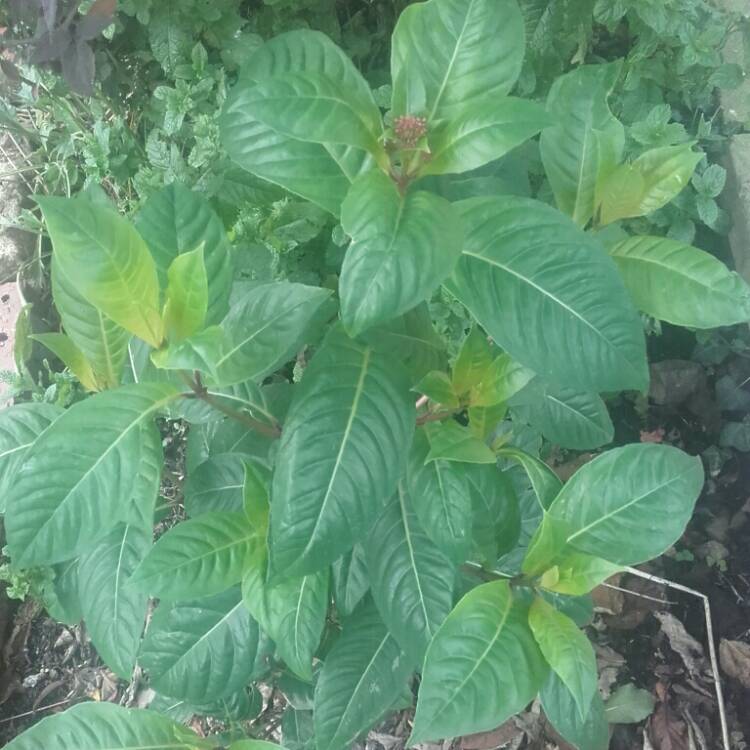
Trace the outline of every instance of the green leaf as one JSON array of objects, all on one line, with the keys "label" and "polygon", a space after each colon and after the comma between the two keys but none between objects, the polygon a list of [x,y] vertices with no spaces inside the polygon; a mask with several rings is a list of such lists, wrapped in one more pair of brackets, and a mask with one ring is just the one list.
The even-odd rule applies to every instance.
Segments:
[{"label": "green leaf", "polygon": [[653,149],[644,153],[633,162],[621,165],[609,175],[601,186],[600,193],[600,221],[603,226],[619,219],[648,215],[669,203],[688,184],[696,166],[703,157],[703,153],[692,151],[692,143]]},{"label": "green leaf", "polygon": [[228,750],[285,750],[283,746],[270,742],[262,740],[256,740],[241,740],[234,742],[229,746]]},{"label": "green leaf", "polygon": [[[150,352],[150,362],[157,370],[177,370],[198,371],[204,374],[209,379],[216,379],[213,371],[214,363],[219,360],[230,347],[225,332],[218,326],[211,326],[187,339],[173,343],[168,347]],[[170,379],[175,378],[172,374],[168,373],[161,376]]]},{"label": "green leaf", "polygon": [[429,462],[438,460],[485,464],[496,464],[496,457],[493,451],[481,440],[474,436],[470,430],[452,419],[448,419],[442,422],[426,425],[426,431],[430,445],[430,450],[425,460]]},{"label": "green leaf", "polygon": [[307,368],[301,384],[297,386],[281,437],[273,480],[270,542],[271,570],[274,575],[300,575],[320,569],[340,556],[368,531],[384,502],[393,492],[405,466],[408,448],[414,429],[415,411],[406,376],[392,359],[346,337],[338,328],[333,328]]},{"label": "green leaf", "polygon": [[512,97],[497,99],[493,98],[481,101],[477,101],[455,118],[439,123],[429,135],[430,158],[421,174],[461,173],[472,170],[498,159],[554,122],[542,107],[534,102]]},{"label": "green leaf", "polygon": [[62,269],[57,257],[53,254],[51,265],[51,285],[53,301],[58,312],[65,332],[90,364],[98,383],[104,388],[111,388],[119,385],[124,364],[128,354],[128,345],[131,335],[123,328],[115,323],[82,297],[72,282]]},{"label": "green leaf", "polygon": [[270,509],[269,500],[269,489],[271,478],[271,471],[263,464],[258,461],[246,460],[244,465],[243,504],[245,513],[252,526],[260,538],[266,539],[268,530]]},{"label": "green leaf", "polygon": [[251,678],[258,642],[258,628],[243,604],[238,586],[215,596],[172,605],[162,601],[153,618],[142,647],[139,663],[149,673],[151,687],[164,694],[193,703],[204,703],[230,696],[246,685]]},{"label": "green leaf", "polygon": [[130,498],[123,515],[124,522],[152,531],[154,523],[154,514],[161,483],[162,470],[164,465],[164,452],[162,446],[162,437],[156,424],[150,420],[141,424],[139,444],[140,454],[140,460],[137,473],[132,479],[132,488],[130,494]]},{"label": "green leaf", "polygon": [[465,561],[471,546],[471,518],[472,506],[470,490],[464,467],[455,462],[439,460],[426,462],[430,445],[424,430],[419,428],[415,434],[409,456],[406,475],[411,503],[422,527],[433,542],[453,561],[459,563]]},{"label": "green leaf", "polygon": [[589,592],[616,573],[622,570],[622,566],[611,563],[601,558],[574,551],[567,551],[555,560],[555,565],[546,571],[542,577],[540,583],[546,590],[566,595],[579,596]]},{"label": "green leaf", "polygon": [[332,567],[333,587],[333,596],[337,611],[343,617],[349,617],[367,593],[370,586],[364,549],[361,544],[357,544],[334,563]]},{"label": "green leaf", "polygon": [[5,511],[6,498],[14,485],[17,471],[23,464],[29,449],[40,434],[63,413],[62,409],[52,404],[42,403],[24,403],[0,410],[0,514]]},{"label": "green leaf", "polygon": [[257,286],[250,290],[238,303],[234,304],[221,326],[228,341],[220,356],[213,363],[213,371],[217,385],[229,385],[250,380],[259,380],[276,369],[294,355],[303,344],[311,329],[318,321],[320,316],[329,312],[325,304],[331,294],[331,290],[286,282],[276,282]]},{"label": "green leaf", "polygon": [[[144,457],[141,451],[143,425],[151,421],[178,393],[171,385],[139,384],[100,393],[74,405],[58,418],[29,448],[9,496],[5,521],[9,547],[15,565],[22,568],[45,565],[72,558],[92,544],[127,515],[124,509],[133,492],[133,478],[139,474]],[[71,451],[71,437],[75,435],[75,451]]]},{"label": "green leaf", "polygon": [[426,649],[435,632],[453,607],[453,583],[456,573],[455,565],[425,533],[411,507],[402,482],[394,497],[387,505],[364,544],[373,599],[386,625],[408,657],[414,663],[422,663]]},{"label": "green leaf", "polygon": [[601,183],[620,163],[625,141],[624,128],[610,111],[607,101],[620,75],[622,63],[618,61],[602,65],[584,65],[558,78],[552,86],[547,99],[547,112],[554,118],[556,125],[543,131],[540,142],[542,161],[558,207],[580,226],[585,226],[594,214],[597,202],[596,197]]},{"label": "green leaf", "polygon": [[536,695],[547,673],[547,666],[527,624],[528,606],[514,597],[507,582],[497,581],[478,586],[464,596],[439,629],[428,649],[423,670],[413,729],[407,745],[493,729],[524,708]]},{"label": "green leaf", "polygon": [[184,504],[188,517],[197,517],[207,512],[224,511],[241,511],[245,503],[243,491],[245,476],[245,463],[247,458],[241,452],[214,454],[189,473],[184,488]]},{"label": "green leaf", "polygon": [[264,580],[264,566],[254,565],[247,570],[242,583],[243,599],[248,610],[275,643],[278,653],[289,668],[303,680],[313,681],[312,660],[319,646],[327,614],[329,573],[325,570],[296,579],[285,580],[271,587]]},{"label": "green leaf", "polygon": [[493,363],[493,354],[486,335],[477,326],[473,326],[469,333],[463,342],[453,367],[452,381],[454,391],[461,396],[478,385],[490,375]]},{"label": "green leaf", "polygon": [[481,440],[487,441],[491,436],[500,422],[505,418],[508,408],[506,403],[499,403],[489,407],[479,406],[472,406],[468,407],[469,426],[473,434]]},{"label": "green leaf", "polygon": [[413,666],[380,619],[372,602],[368,600],[361,605],[353,616],[343,622],[343,632],[327,656],[316,685],[314,697],[314,719],[317,750],[347,750],[358,736],[371,728],[391,707],[413,670]]},{"label": "green leaf", "polygon": [[168,530],[157,542],[132,575],[130,582],[134,587],[153,596],[173,601],[219,593],[239,582],[259,543],[256,531],[243,513],[217,512],[205,513],[197,517],[180,523]]},{"label": "green leaf", "polygon": [[737,324],[750,320],[750,286],[737,274],[712,255],[692,246],[662,237],[636,236],[618,243],[610,251],[635,304],[639,309],[656,318],[676,325],[703,329]]},{"label": "green leaf", "polygon": [[155,265],[146,245],[131,224],[111,210],[88,202],[54,197],[44,197],[37,200],[42,209],[57,261],[66,277],[72,280],[81,296],[116,323],[156,348],[161,344],[163,333],[159,304],[159,288]]},{"label": "green leaf", "polygon": [[649,691],[637,688],[632,684],[626,684],[617,688],[611,695],[604,705],[604,712],[607,721],[612,724],[625,723],[638,723],[650,716],[654,708],[654,697]]},{"label": "green leaf", "polygon": [[391,73],[393,84],[393,115],[425,115],[430,122],[459,117],[482,101],[494,101],[508,94],[520,74],[524,51],[524,20],[515,0],[429,0],[406,8],[400,15],[392,36]]},{"label": "green leaf", "polygon": [[467,232],[463,252],[448,288],[464,303],[493,339],[518,361],[555,385],[594,392],[645,388],[649,380],[642,325],[615,267],[595,238],[581,231],[553,208],[522,197],[476,198],[460,204]]},{"label": "green leaf", "polygon": [[472,390],[470,396],[471,405],[477,407],[488,407],[497,405],[508,400],[525,387],[534,376],[533,372],[516,362],[508,354],[502,354],[496,357],[480,381]]},{"label": "green leaf", "polygon": [[165,302],[163,318],[167,335],[178,341],[187,338],[202,329],[205,323],[208,303],[208,283],[204,257],[204,245],[194,250],[178,255],[172,262],[167,272],[168,283],[165,295]]},{"label": "green leaf", "polygon": [[135,589],[128,580],[133,571],[145,556],[151,545],[152,530],[129,525],[122,525],[110,533],[86,554],[81,557],[78,566],[78,591],[82,612],[88,633],[102,661],[123,679],[130,681],[138,652],[148,605],[148,597]]},{"label": "green leaf", "polygon": [[569,388],[559,388],[545,384],[537,379],[512,400],[511,405],[515,416],[540,431],[545,438],[561,447],[580,450],[593,449],[612,442],[614,435],[614,428],[604,401],[595,393],[581,393]]},{"label": "green leaf", "polygon": [[136,228],[146,242],[155,261],[161,285],[167,286],[169,268],[180,255],[198,250],[202,246],[208,292],[206,324],[219,323],[227,312],[233,274],[232,251],[222,222],[204,198],[197,193],[178,183],[173,183],[152,194],[136,217]]},{"label": "green leaf", "polygon": [[570,691],[574,699],[581,720],[585,720],[592,701],[597,691],[598,676],[596,658],[591,644],[586,636],[572,620],[541,598],[536,597],[529,610],[529,625],[546,661]]},{"label": "green leaf", "polygon": [[604,705],[598,692],[594,695],[585,719],[581,719],[572,694],[556,674],[551,670],[541,690],[540,697],[542,707],[547,718],[560,735],[579,750],[608,750],[610,742],[608,722],[604,714]]},{"label": "green leaf", "polygon": [[503,447],[497,451],[498,457],[511,459],[522,466],[530,481],[534,492],[542,509],[548,509],[554,499],[564,485],[554,472],[541,460],[520,449],[512,447]]},{"label": "green leaf", "polygon": [[340,276],[341,314],[345,326],[351,335],[357,335],[366,329],[406,312],[427,298],[451,272],[461,253],[461,227],[459,219],[449,201],[424,191],[410,191],[402,197],[393,181],[379,170],[373,170],[354,181],[341,208],[341,221],[344,231],[353,238],[345,256]]},{"label": "green leaf", "polygon": [[457,408],[459,405],[459,400],[453,389],[451,380],[447,373],[436,371],[431,371],[415,386],[414,390],[426,396],[434,402],[450,408]]},{"label": "green leaf", "polygon": [[100,389],[96,376],[91,365],[69,336],[61,333],[42,333],[28,336],[29,338],[42,344],[61,360],[66,367],[74,374],[84,388],[90,391],[96,391]]},{"label": "green leaf", "polygon": [[213,742],[199,737],[187,728],[151,711],[124,708],[118,705],[106,702],[86,702],[45,718],[7,744],[5,750],[44,750],[48,748],[60,750],[141,750],[145,747],[155,750],[208,750],[214,746]]}]

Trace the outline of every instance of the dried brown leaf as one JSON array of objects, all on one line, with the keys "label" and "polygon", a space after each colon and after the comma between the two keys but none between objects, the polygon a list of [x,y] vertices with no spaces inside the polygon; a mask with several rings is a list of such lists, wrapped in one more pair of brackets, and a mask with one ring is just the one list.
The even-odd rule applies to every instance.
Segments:
[{"label": "dried brown leaf", "polygon": [[750,644],[740,641],[736,641],[721,639],[719,651],[721,668],[728,676],[737,680],[746,688],[750,689]]}]

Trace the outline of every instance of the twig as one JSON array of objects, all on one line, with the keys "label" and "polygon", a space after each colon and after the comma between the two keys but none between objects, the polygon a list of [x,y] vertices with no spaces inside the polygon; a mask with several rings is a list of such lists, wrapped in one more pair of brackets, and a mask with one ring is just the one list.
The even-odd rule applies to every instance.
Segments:
[{"label": "twig", "polygon": [[69,698],[58,702],[44,706],[19,714],[6,718],[0,719],[0,724],[8,723],[13,721],[19,719],[29,716],[61,706],[70,703],[71,699]]},{"label": "twig", "polygon": [[716,652],[709,599],[706,595],[699,591],[690,588],[681,584],[646,573],[635,568],[628,567],[624,570],[630,574],[694,596],[703,601],[710,660],[714,681],[719,712],[724,750],[731,750],[722,689],[718,661]]},{"label": "twig", "polygon": [[449,411],[445,411],[425,414],[417,417],[416,422],[417,425],[422,425],[429,422],[437,421],[441,421],[454,415],[456,412],[454,409]]},{"label": "twig", "polygon": [[417,400],[415,404],[415,408],[418,409],[427,404],[429,400],[427,396],[423,395]]}]

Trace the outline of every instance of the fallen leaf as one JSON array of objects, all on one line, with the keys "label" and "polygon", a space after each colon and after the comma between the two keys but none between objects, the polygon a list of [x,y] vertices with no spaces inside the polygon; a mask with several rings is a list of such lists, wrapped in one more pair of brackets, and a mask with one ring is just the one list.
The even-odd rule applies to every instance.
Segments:
[{"label": "fallen leaf", "polygon": [[662,703],[652,717],[649,723],[649,734],[654,750],[690,750],[689,737],[685,723],[676,716],[666,703]]},{"label": "fallen leaf", "polygon": [[687,632],[683,624],[674,616],[666,612],[655,612],[654,616],[660,621],[662,631],[668,639],[670,647],[680,656],[688,672],[695,677],[701,677],[708,671],[701,644]]},{"label": "fallen leaf", "polygon": [[640,431],[640,442],[645,443],[662,443],[665,436],[665,432],[664,428],[660,427],[652,431]]},{"label": "fallen leaf", "polygon": [[605,704],[605,715],[609,723],[637,723],[648,717],[653,711],[655,701],[653,696],[649,691],[637,688],[632,684],[625,684],[615,690]]},{"label": "fallen leaf", "polygon": [[523,731],[519,729],[514,720],[510,719],[499,727],[491,731],[476,733],[462,737],[460,745],[463,750],[492,750],[495,748],[501,747],[514,739],[519,735],[524,735]]},{"label": "fallen leaf", "polygon": [[719,652],[721,669],[729,676],[737,680],[746,688],[750,689],[750,644],[740,641],[734,641],[723,639],[720,642]]}]

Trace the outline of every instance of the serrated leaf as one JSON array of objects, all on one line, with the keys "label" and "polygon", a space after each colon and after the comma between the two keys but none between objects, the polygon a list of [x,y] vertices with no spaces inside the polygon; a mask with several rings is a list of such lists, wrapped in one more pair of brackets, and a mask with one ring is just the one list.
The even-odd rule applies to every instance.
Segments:
[{"label": "serrated leaf", "polygon": [[168,530],[157,542],[132,575],[130,582],[136,589],[156,597],[174,601],[220,593],[241,580],[244,572],[260,542],[255,529],[243,513],[213,511],[180,523]]},{"label": "serrated leaf", "polygon": [[208,302],[208,282],[204,258],[204,245],[202,244],[198,249],[180,254],[172,261],[167,272],[168,282],[165,294],[164,323],[167,334],[178,342],[198,332],[205,324]]},{"label": "serrated leaf", "polygon": [[243,489],[245,476],[245,462],[247,458],[240,452],[214,454],[188,473],[184,491],[184,504],[188,516],[197,517],[207,512],[222,511],[242,511],[244,503]]},{"label": "serrated leaf", "polygon": [[393,499],[388,503],[364,544],[373,598],[384,622],[401,647],[413,663],[421,663],[428,645],[437,629],[451,609],[453,602],[453,586],[457,568],[425,533],[411,507],[402,482]]},{"label": "serrated leaf", "polygon": [[102,661],[123,679],[130,681],[138,652],[148,605],[148,597],[135,589],[128,580],[133,571],[145,556],[151,545],[152,530],[127,525],[123,525],[114,530],[80,559],[78,566],[78,590],[83,618],[89,635]]},{"label": "serrated leaf", "polygon": [[639,317],[628,296],[616,268],[593,237],[582,232],[555,209],[529,199],[507,196],[475,199],[459,203],[467,232],[462,256],[448,286],[500,346],[521,363],[554,385],[593,391],[645,388],[648,380],[644,337]]},{"label": "serrated leaf", "polygon": [[238,586],[214,596],[173,605],[163,601],[157,610],[142,645],[139,662],[150,675],[151,686],[159,692],[194,703],[204,703],[230,696],[246,685],[251,678],[258,645],[258,628],[243,604]]},{"label": "serrated leaf", "polygon": [[[132,495],[134,478],[140,471],[142,426],[156,416],[178,393],[171,385],[139,384],[100,393],[72,406],[42,434],[28,451],[8,498],[6,530],[14,564],[22,568],[49,564],[71,558],[88,547],[124,517],[123,508]],[[72,434],[76,436],[75,452],[70,451]]]},{"label": "serrated leaf", "polygon": [[69,336],[61,333],[43,333],[29,336],[30,340],[38,341],[60,359],[63,363],[76,377],[84,388],[90,391],[96,391],[100,389],[96,376],[90,364]]},{"label": "serrated leaf", "polygon": [[610,252],[637,307],[655,318],[677,325],[700,329],[731,325],[750,320],[750,286],[737,274],[731,271],[713,255],[684,243],[660,237],[638,236],[624,240],[613,247]]},{"label": "serrated leaf", "polygon": [[356,544],[352,549],[332,564],[333,596],[337,611],[344,617],[350,617],[369,589],[370,585],[364,549],[361,544]]},{"label": "serrated leaf", "polygon": [[275,575],[297,576],[320,569],[335,560],[364,535],[376,518],[381,504],[392,494],[405,466],[406,454],[414,429],[414,405],[405,373],[389,358],[346,337],[338,328],[333,328],[307,368],[302,382],[296,388],[279,446],[273,480],[270,536],[271,572]]},{"label": "serrated leaf", "polygon": [[497,461],[494,452],[481,440],[473,435],[470,430],[452,419],[448,419],[444,421],[426,425],[426,432],[430,445],[430,450],[425,460],[429,462],[438,460],[485,464],[493,464]]},{"label": "serrated leaf", "polygon": [[427,650],[412,733],[408,745],[493,729],[526,706],[536,695],[546,675],[548,668],[527,624],[528,605],[514,597],[507,582],[497,581],[478,586],[462,598],[438,631]]}]

